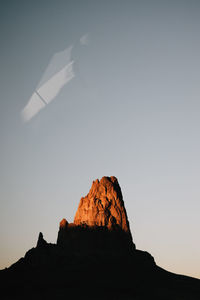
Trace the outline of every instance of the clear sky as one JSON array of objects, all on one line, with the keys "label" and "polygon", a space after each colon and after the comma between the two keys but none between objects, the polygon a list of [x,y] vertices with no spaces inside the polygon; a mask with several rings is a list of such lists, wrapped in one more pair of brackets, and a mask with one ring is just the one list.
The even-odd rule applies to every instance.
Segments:
[{"label": "clear sky", "polygon": [[26,251],[36,245],[38,235],[41,230],[47,242],[56,242],[59,222],[63,217],[72,223],[80,198],[87,194],[94,179],[113,175],[117,177],[121,186],[134,240],[138,249],[150,252],[158,265],[173,272],[200,277],[200,239],[199,235],[200,223],[200,77],[200,2],[195,0],[123,1],[48,1],[24,1],[1,1],[0,18],[1,43],[0,50],[0,225],[0,268],[7,267],[24,255]]}]

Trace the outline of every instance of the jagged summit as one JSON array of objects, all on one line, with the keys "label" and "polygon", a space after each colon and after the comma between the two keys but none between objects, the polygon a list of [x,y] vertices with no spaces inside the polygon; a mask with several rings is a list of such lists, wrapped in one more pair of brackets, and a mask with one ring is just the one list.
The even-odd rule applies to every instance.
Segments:
[{"label": "jagged summit", "polygon": [[116,177],[113,176],[109,177],[104,177],[99,181],[98,179],[93,182],[92,186],[87,196],[81,198],[74,220],[74,223],[68,223],[66,219],[63,219],[60,223],[60,227],[58,235],[57,244],[66,248],[70,251],[72,248],[81,253],[90,251],[95,252],[126,253],[135,249],[135,245],[133,244],[127,216],[120,186]]},{"label": "jagged summit", "polygon": [[81,198],[74,220],[75,225],[80,225],[85,224],[89,226],[105,226],[113,230],[116,226],[119,227],[126,232],[130,232],[128,219],[125,208],[120,186],[119,186],[117,178],[113,176],[109,177],[104,177],[99,181],[98,179],[94,181],[90,190],[86,197]]}]

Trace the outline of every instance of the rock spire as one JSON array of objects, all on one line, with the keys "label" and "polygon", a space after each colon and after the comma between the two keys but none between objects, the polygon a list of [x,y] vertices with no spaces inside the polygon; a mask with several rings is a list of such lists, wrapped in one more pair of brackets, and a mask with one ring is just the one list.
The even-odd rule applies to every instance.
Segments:
[{"label": "rock spire", "polygon": [[74,220],[74,223],[68,223],[66,219],[63,219],[60,223],[60,228],[58,234],[57,244],[68,249],[68,251],[76,251],[81,253],[86,252],[100,252],[105,254],[105,252],[119,253],[126,253],[135,249],[135,245],[133,243],[128,220],[120,186],[116,177],[112,176],[110,177],[104,177],[99,181],[98,179],[94,181],[90,190],[87,196],[81,198]]},{"label": "rock spire", "polygon": [[110,177],[104,177],[99,181],[98,179],[94,181],[90,190],[86,197],[81,198],[74,220],[74,224],[79,225],[85,224],[89,226],[103,226],[109,229],[121,228],[124,232],[130,233],[129,223],[124,205],[121,189],[119,185],[116,177],[112,176]]}]

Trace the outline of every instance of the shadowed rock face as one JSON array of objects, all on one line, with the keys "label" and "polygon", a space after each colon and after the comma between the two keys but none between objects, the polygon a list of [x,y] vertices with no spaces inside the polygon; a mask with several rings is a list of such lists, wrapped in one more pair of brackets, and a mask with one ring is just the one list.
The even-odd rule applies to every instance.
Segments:
[{"label": "shadowed rock face", "polygon": [[37,243],[37,246],[35,247],[43,247],[48,244],[47,243],[44,239],[43,236],[43,235],[40,231]]},{"label": "shadowed rock face", "polygon": [[66,219],[63,219],[60,223],[60,227],[58,235],[57,244],[66,248],[68,252],[91,253],[103,254],[108,253],[122,254],[129,253],[136,248],[133,243],[128,220],[120,187],[116,178],[112,176],[113,177],[104,177],[99,181],[98,179],[94,181],[90,190],[87,196],[81,199],[74,219],[74,223],[68,223]]}]

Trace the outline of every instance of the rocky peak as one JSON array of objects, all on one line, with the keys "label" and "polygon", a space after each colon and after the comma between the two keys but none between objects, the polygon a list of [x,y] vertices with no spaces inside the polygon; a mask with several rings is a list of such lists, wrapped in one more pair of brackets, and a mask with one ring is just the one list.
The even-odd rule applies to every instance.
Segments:
[{"label": "rocky peak", "polygon": [[39,248],[47,245],[48,243],[44,240],[43,235],[40,231],[38,238],[37,244],[36,247]]},{"label": "rocky peak", "polygon": [[81,225],[85,224],[89,226],[101,226],[106,227],[111,230],[113,230],[116,228],[121,228],[124,232],[130,233],[129,223],[128,220],[120,187],[117,178],[113,176],[109,177],[104,177],[99,181],[98,179],[94,181],[90,190],[87,196],[82,198],[81,199],[73,222],[77,225]]},{"label": "rocky peak", "polygon": [[64,217],[60,223],[60,228],[65,228],[68,224],[67,220],[66,220]]},{"label": "rocky peak", "polygon": [[68,223],[66,219],[63,219],[60,224],[57,241],[57,245],[65,248],[70,253],[88,254],[89,253],[100,253],[104,255],[111,253],[126,254],[135,249],[135,245],[133,243],[128,220],[120,187],[116,177],[112,176],[113,177],[104,177],[99,181],[98,179],[94,181],[90,190],[87,196],[81,198],[74,220],[74,223]]}]

